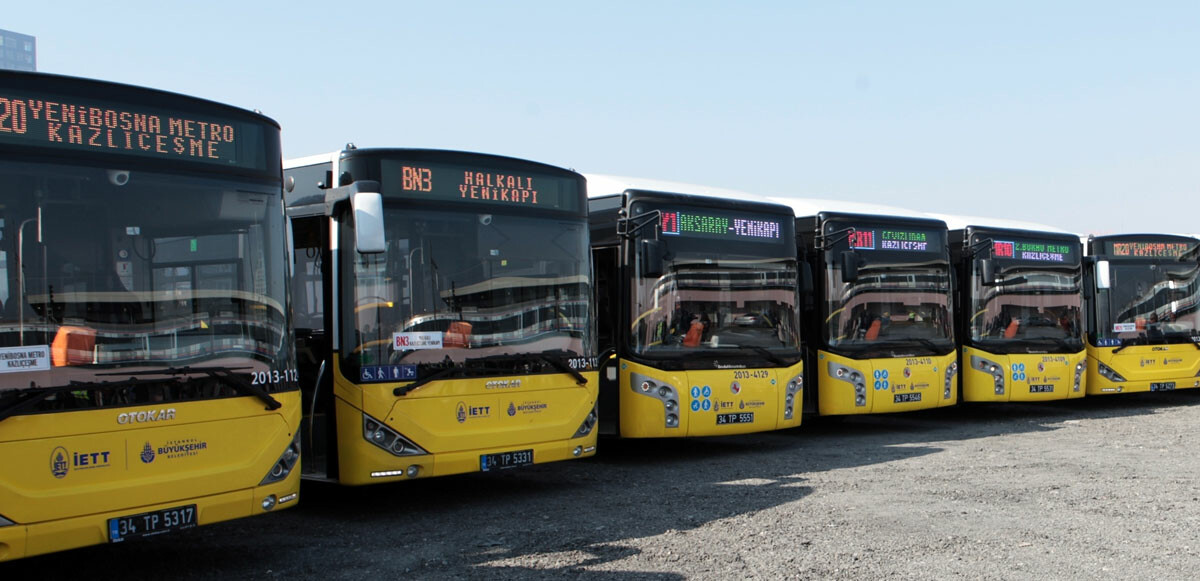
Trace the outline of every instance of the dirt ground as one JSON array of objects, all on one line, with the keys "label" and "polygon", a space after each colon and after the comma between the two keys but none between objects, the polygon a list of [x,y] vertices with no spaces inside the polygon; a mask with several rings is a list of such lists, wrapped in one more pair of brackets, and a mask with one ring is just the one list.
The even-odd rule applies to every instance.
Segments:
[{"label": "dirt ground", "polygon": [[1200,576],[1200,434],[1200,393],[1187,392],[1100,397],[1051,404],[974,406],[910,414],[806,422],[800,429],[759,435],[687,441],[604,441],[596,458],[507,471],[352,489],[306,483],[297,509],[121,545],[99,546],[0,565],[0,579],[297,578],[365,579],[428,578],[578,578],[593,579],[760,578],[839,579],[1188,579]]}]

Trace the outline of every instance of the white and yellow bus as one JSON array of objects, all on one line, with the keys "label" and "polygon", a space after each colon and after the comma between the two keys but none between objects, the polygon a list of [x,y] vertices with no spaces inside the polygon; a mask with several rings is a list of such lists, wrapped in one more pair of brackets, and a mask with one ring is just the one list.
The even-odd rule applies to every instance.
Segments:
[{"label": "white and yellow bus", "polygon": [[585,180],[577,173],[545,164],[486,154],[418,149],[348,148],[341,151],[286,162],[288,212],[294,228],[295,277],[293,286],[304,409],[305,477],[356,485],[508,468],[595,455],[597,384]]},{"label": "white and yellow bus", "polygon": [[293,506],[298,499],[300,404],[290,318],[279,126],[260,114],[186,96],[114,83],[0,70],[0,344],[0,561],[95,544],[122,542]]},{"label": "white and yellow bus", "polygon": [[1156,234],[1127,234],[1093,237],[1088,240],[1087,292],[1089,300],[1087,334],[1087,395],[1171,390],[1200,387],[1200,265],[1197,258],[1198,239],[1187,236]]},{"label": "white and yellow bus", "polygon": [[805,408],[824,416],[900,412],[948,406],[957,403],[958,369],[949,250],[945,223],[914,212],[897,208],[839,201],[792,198],[775,198],[792,206],[796,216],[796,230],[806,249],[805,258],[813,272],[814,301],[805,331],[809,347],[808,364],[817,383]]},{"label": "white and yellow bus", "polygon": [[1078,236],[1052,227],[1018,221],[937,215],[948,223],[951,255],[957,275],[957,334],[960,340],[961,396],[967,402],[1019,402],[1058,400],[1083,397],[1086,392],[1086,354],[1084,344],[1083,249]]},{"label": "white and yellow bus", "polygon": [[605,431],[629,438],[708,436],[776,430],[800,425],[803,390],[803,364],[798,302],[801,280],[791,211],[787,207],[739,192],[678,183],[588,174],[593,255],[597,274],[598,325],[602,356],[601,418]]}]

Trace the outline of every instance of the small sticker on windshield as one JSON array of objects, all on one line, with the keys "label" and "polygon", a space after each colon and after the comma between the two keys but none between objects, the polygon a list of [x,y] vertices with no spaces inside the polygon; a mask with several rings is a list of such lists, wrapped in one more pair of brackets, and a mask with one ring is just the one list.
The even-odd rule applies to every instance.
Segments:
[{"label": "small sticker on windshield", "polygon": [[29,371],[42,371],[49,370],[51,366],[50,357],[50,349],[48,345],[38,345],[34,346],[28,346],[0,348],[0,373],[22,372]]},{"label": "small sticker on windshield", "polygon": [[1126,332],[1136,332],[1137,328],[1136,323],[1115,323],[1113,326],[1113,332],[1117,333]]},{"label": "small sticker on windshield", "polygon": [[397,351],[406,350],[431,349],[441,349],[443,346],[443,332],[400,332],[393,334],[393,349]]}]

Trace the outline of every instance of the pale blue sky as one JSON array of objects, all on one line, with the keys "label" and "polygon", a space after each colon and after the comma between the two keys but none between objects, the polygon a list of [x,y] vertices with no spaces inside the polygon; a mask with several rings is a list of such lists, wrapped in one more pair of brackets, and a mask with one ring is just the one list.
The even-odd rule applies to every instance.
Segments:
[{"label": "pale blue sky", "polygon": [[848,198],[950,213],[989,215],[1048,223],[1083,233],[1130,231],[1200,232],[1200,2],[828,2],[287,2],[14,2],[0,13],[0,28],[38,36],[39,70],[153,86],[261,110],[281,123],[287,157],[335,150],[350,140],[361,146],[412,146],[471,150],[525,157],[586,171],[700,183],[770,195]]}]

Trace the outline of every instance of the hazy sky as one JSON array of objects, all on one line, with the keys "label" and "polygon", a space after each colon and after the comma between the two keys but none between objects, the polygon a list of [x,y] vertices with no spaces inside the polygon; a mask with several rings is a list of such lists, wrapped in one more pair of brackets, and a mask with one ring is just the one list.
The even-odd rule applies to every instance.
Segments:
[{"label": "hazy sky", "polygon": [[462,149],[530,158],[583,171],[686,181],[771,195],[844,198],[940,212],[998,216],[1047,223],[1083,233],[1134,231],[1200,232],[1200,2],[864,2],[353,2],[18,2],[0,11],[0,28],[37,36],[39,71],[115,80],[192,94],[264,112],[282,124],[286,157],[336,150],[344,144]]}]

